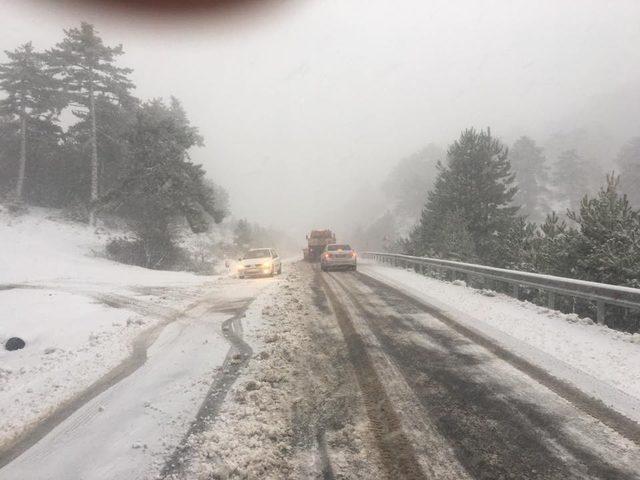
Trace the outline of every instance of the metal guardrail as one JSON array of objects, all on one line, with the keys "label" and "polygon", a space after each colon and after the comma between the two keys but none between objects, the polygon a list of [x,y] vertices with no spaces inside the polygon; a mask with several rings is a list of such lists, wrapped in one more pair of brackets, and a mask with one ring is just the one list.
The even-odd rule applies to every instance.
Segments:
[{"label": "metal guardrail", "polygon": [[596,302],[597,322],[605,325],[606,305],[614,305],[640,311],[640,289],[579,280],[562,277],[532,273],[453,261],[422,257],[417,257],[399,254],[372,252],[364,252],[364,257],[396,266],[413,267],[423,274],[430,273],[456,272],[466,275],[468,282],[474,277],[492,281],[504,282],[512,287],[512,296],[519,298],[519,289],[523,287],[537,289],[547,294],[547,304],[549,308],[555,309],[557,295],[561,295]]}]

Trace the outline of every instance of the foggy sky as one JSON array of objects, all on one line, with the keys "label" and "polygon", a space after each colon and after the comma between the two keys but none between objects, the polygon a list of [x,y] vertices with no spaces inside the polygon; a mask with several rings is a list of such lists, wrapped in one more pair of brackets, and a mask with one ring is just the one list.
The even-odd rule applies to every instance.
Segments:
[{"label": "foggy sky", "polygon": [[445,147],[465,128],[491,126],[492,132],[510,142],[523,133],[539,139],[557,130],[576,128],[583,122],[613,124],[629,130],[619,135],[640,134],[638,105],[624,105],[609,113],[606,99],[639,88],[640,1],[539,1],[310,0],[283,2],[279,10],[224,24],[202,17],[169,22],[164,18],[62,7],[59,2],[0,0],[1,22],[0,49],[5,50],[32,39],[38,49],[48,48],[62,38],[62,27],[77,26],[82,19],[94,23],[107,44],[123,43],[126,53],[119,63],[134,69],[135,94],[142,99],[177,96],[205,138],[206,147],[193,151],[193,160],[203,163],[212,179],[230,191],[232,214],[298,234],[312,227],[331,226],[331,216],[360,184],[376,185],[399,159],[434,141]]}]

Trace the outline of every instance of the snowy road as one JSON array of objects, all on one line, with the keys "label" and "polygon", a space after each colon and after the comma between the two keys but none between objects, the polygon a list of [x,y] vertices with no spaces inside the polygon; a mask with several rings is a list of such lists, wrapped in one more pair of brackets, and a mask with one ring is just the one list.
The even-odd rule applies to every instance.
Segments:
[{"label": "snowy road", "polygon": [[172,480],[267,478],[331,479],[335,478],[442,479],[532,479],[640,479],[640,427],[595,400],[467,328],[453,316],[372,276],[374,271],[364,264],[361,272],[320,272],[316,267],[302,262],[289,265],[281,278],[243,281],[227,278],[161,329],[150,341],[145,361],[131,374],[86,403],[0,472],[0,480],[19,478],[85,480],[93,479]]},{"label": "snowy road", "polygon": [[[172,312],[168,320],[144,332],[137,338],[132,353],[114,370],[127,372],[114,380],[107,374],[108,388],[79,405],[67,418],[46,420],[31,436],[43,435],[41,439],[0,470],[0,480],[26,478],[36,480],[80,479],[110,479],[123,478],[140,479],[153,478],[159,474],[167,459],[189,429],[215,379],[224,377],[223,368],[228,357],[234,353],[233,342],[229,342],[226,325],[237,319],[260,291],[273,281],[266,279],[261,283],[243,284],[230,278],[209,287],[211,291],[195,298],[191,305],[179,313]],[[111,295],[109,301],[126,303],[126,297]],[[50,423],[59,423],[48,432]]]},{"label": "snowy road", "polygon": [[349,349],[365,401],[369,398],[367,413],[377,432],[377,442],[389,478],[480,478],[557,479],[579,478],[622,479],[640,478],[640,451],[637,425],[619,425],[604,414],[586,402],[577,409],[572,403],[571,390],[544,385],[516,359],[505,358],[490,345],[480,345],[462,329],[428,305],[423,304],[366,275],[337,272],[323,276],[324,284]]}]

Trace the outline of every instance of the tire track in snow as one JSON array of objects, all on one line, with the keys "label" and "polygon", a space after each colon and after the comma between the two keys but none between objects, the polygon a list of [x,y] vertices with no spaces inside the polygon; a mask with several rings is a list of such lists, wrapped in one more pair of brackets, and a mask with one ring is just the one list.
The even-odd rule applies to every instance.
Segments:
[{"label": "tire track in snow", "polygon": [[[382,283],[358,273],[336,281],[356,308],[362,311],[372,330],[387,352],[399,366],[404,378],[423,402],[425,413],[438,421],[441,430],[458,452],[458,458],[476,478],[562,479],[571,478],[630,479],[638,476],[607,458],[598,458],[586,445],[564,432],[563,420],[535,405],[516,399],[502,386],[478,377],[473,373],[483,361],[466,350],[469,341],[486,346],[472,337],[462,341],[456,328],[449,333],[440,329],[431,329],[422,325],[412,327],[402,320],[412,313],[428,311],[432,315],[431,308]],[[408,344],[401,339],[406,330],[423,335],[444,347],[444,351]],[[363,285],[370,289],[365,292],[360,289]],[[562,450],[569,456],[560,455]]]},{"label": "tire track in snow", "polygon": [[438,309],[381,281],[361,272],[357,272],[356,276],[364,284],[377,289],[387,289],[408,303],[430,314],[455,331],[489,351],[569,402],[579,409],[601,422],[640,447],[640,425],[632,420],[604,404],[602,401],[592,397],[573,386],[555,377],[542,368],[535,365],[499,345],[489,337],[468,328]]},{"label": "tire track in snow", "polygon": [[249,298],[231,303],[224,308],[214,307],[209,311],[232,313],[233,317],[223,322],[222,327],[222,334],[231,345],[223,363],[221,372],[214,380],[194,420],[180,443],[165,463],[158,478],[164,479],[181,478],[188,461],[188,453],[193,449],[198,447],[191,442],[198,434],[206,430],[214,421],[231,387],[240,375],[242,368],[252,356],[253,351],[249,344],[243,340],[243,334],[242,317],[253,300]]},{"label": "tire track in snow", "polygon": [[426,478],[419,465],[413,446],[402,430],[400,420],[375,369],[374,365],[367,351],[367,347],[357,332],[348,313],[332,289],[325,276],[321,276],[322,283],[348,347],[351,362],[353,366],[361,389],[366,410],[387,476],[391,479],[422,480]]},{"label": "tire track in snow", "polygon": [[157,315],[164,312],[164,319],[152,327],[141,332],[133,341],[130,354],[117,365],[79,394],[63,402],[45,417],[25,429],[23,433],[10,442],[0,448],[0,469],[7,465],[33,446],[84,405],[114,385],[122,381],[144,365],[147,359],[147,351],[167,325],[194,310],[204,303],[207,299],[198,299],[182,310],[174,310],[153,305],[146,305],[142,302],[120,295],[101,295],[93,294],[94,298],[108,302],[115,307],[127,307],[139,313],[148,315],[152,314]]}]

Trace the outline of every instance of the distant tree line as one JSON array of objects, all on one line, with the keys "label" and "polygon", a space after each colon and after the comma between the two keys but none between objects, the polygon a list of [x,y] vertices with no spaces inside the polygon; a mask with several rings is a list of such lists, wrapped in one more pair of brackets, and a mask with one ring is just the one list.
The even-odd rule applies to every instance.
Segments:
[{"label": "distant tree line", "polygon": [[427,192],[431,189],[437,175],[437,161],[444,156],[444,151],[434,144],[430,144],[415,153],[400,160],[390,171],[380,186],[364,184],[359,187],[345,205],[343,211],[348,213],[345,223],[348,236],[353,244],[364,250],[388,251],[397,249],[398,239],[406,236],[419,216],[425,201]]},{"label": "distant tree line", "polygon": [[[94,223],[96,215],[107,212],[125,219],[136,233],[136,240],[130,244],[111,245],[112,250],[134,259],[133,263],[160,268],[171,264],[176,225],[183,221],[195,232],[204,232],[211,221],[220,222],[228,213],[226,192],[205,178],[202,167],[190,161],[188,153],[191,147],[202,145],[203,139],[189,121],[184,110],[174,97],[168,104],[159,99],[143,102],[132,94],[131,70],[117,65],[116,61],[123,53],[122,46],[106,46],[92,25],[83,22],[80,27],[65,30],[61,41],[48,50],[39,52],[29,42],[5,53],[7,60],[0,66],[0,195],[15,203],[64,208],[73,213],[75,219]],[[67,122],[68,112],[77,119],[75,123]]]},{"label": "distant tree line", "polygon": [[[608,173],[598,191],[591,192],[587,181],[589,173],[575,151],[567,151],[561,154],[554,170],[547,170],[543,153],[533,140],[523,137],[516,141],[511,151],[488,131],[468,129],[447,150],[446,161],[437,163],[438,173],[434,184],[429,192],[417,225],[401,244],[401,249],[408,254],[437,257],[626,286],[640,287],[640,186],[640,139],[633,140],[623,148],[617,159],[623,174]],[[557,213],[551,205],[566,205],[564,212]]]},{"label": "distant tree line", "polygon": [[273,247],[279,249],[282,253],[286,252],[289,253],[298,251],[299,242],[293,239],[285,233],[277,229],[269,227],[265,227],[258,224],[250,222],[246,219],[239,219],[235,225],[233,232],[233,243],[238,253],[243,253],[250,248]]}]

